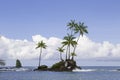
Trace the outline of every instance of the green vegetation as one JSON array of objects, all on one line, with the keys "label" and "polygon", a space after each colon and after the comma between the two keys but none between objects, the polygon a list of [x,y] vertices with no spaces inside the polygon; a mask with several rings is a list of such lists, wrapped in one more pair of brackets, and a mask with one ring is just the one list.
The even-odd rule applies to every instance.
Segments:
[{"label": "green vegetation", "polygon": [[18,68],[22,67],[22,65],[19,59],[17,59],[16,62],[16,68]]},{"label": "green vegetation", "polygon": [[40,63],[41,63],[41,59],[42,49],[46,49],[47,45],[42,41],[41,41],[39,42],[38,43],[36,49],[39,48],[40,48],[40,53],[39,58],[39,62],[38,68],[41,64]]},{"label": "green vegetation", "polygon": [[52,67],[50,69],[53,71],[61,71],[65,70],[65,62],[63,61],[59,61],[61,62],[58,62],[52,65]]},{"label": "green vegetation", "polygon": [[48,66],[44,65],[42,65],[38,67],[38,70],[44,70],[42,71],[47,70],[48,70]]},{"label": "green vegetation", "polygon": [[71,71],[76,68],[82,69],[76,65],[76,61],[72,60],[67,60],[65,61],[61,61],[54,64],[52,66],[49,70],[52,71]]}]

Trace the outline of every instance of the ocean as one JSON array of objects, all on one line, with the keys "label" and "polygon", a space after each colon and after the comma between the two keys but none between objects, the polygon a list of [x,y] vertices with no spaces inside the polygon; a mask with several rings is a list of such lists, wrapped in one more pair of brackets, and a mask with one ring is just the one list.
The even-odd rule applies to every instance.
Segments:
[{"label": "ocean", "polygon": [[0,71],[0,80],[120,80],[120,71],[116,70],[119,69],[120,69],[120,66],[115,67],[111,66],[82,66],[82,70],[76,69],[77,70],[73,70],[73,72],[59,72],[43,71],[33,71],[34,67],[27,67],[19,69],[13,69],[3,68],[5,69],[1,68]]}]

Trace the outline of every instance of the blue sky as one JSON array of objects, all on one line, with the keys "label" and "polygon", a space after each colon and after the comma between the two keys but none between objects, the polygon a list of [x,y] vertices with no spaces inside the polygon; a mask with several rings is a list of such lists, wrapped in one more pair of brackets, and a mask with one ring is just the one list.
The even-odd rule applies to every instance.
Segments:
[{"label": "blue sky", "polygon": [[40,34],[46,37],[56,36],[57,37],[63,38],[64,35],[66,35],[66,24],[72,19],[76,20],[77,21],[81,21],[85,23],[88,26],[89,34],[88,36],[93,40],[98,41],[108,40],[114,43],[118,43],[120,39],[120,37],[118,36],[120,28],[120,15],[119,17],[120,11],[120,7],[119,5],[120,1],[118,0],[73,0],[1,0],[0,3],[0,34],[6,36],[10,38],[19,39],[27,39],[31,40],[31,36],[36,34]]},{"label": "blue sky", "polygon": [[91,40],[95,42],[101,43],[104,41],[108,41],[113,44],[119,44],[120,42],[120,36],[119,38],[120,30],[120,4],[119,6],[120,0],[0,0],[0,35],[7,37],[7,38],[16,40],[17,39],[22,40],[27,39],[28,41],[32,41],[32,36],[37,35],[41,35],[47,38],[54,37],[56,37],[62,39],[66,34],[67,33],[66,28],[67,23],[71,20],[74,20],[83,22],[88,26],[88,30],[89,34],[87,35],[89,38]]}]

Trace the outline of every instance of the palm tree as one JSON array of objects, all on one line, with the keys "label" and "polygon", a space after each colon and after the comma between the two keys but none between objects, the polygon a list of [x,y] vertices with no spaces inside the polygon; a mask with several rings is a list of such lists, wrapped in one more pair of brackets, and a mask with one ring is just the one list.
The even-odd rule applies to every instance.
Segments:
[{"label": "palm tree", "polygon": [[81,34],[82,37],[84,34],[84,33],[88,33],[87,29],[87,25],[86,27],[83,22],[78,22],[80,23],[76,24],[74,31],[75,33],[79,33],[79,38]]},{"label": "palm tree", "polygon": [[60,53],[60,57],[61,61],[63,61],[62,57],[62,53],[63,53],[65,49],[62,48],[64,47],[58,47],[58,49],[57,49]]},{"label": "palm tree", "polygon": [[73,35],[73,32],[75,27],[77,23],[76,24],[75,20],[71,20],[67,25],[69,30],[71,30],[71,35]]},{"label": "palm tree", "polygon": [[74,56],[78,56],[73,52],[71,53],[72,59],[73,60],[74,60]]},{"label": "palm tree", "polygon": [[77,43],[74,39],[76,38],[72,35],[66,34],[68,35],[64,37],[64,41],[63,42],[62,41],[63,47],[66,46],[67,46],[66,55],[66,59],[67,61],[67,56],[68,54],[68,59],[70,59],[70,51],[71,45],[73,48],[76,44],[77,46]]},{"label": "palm tree", "polygon": [[[83,22],[81,23],[82,22],[76,23],[75,20],[70,20],[72,21],[68,23],[70,24],[66,25],[70,28],[67,28],[71,30],[71,32],[75,32],[73,33],[75,34],[79,33],[79,36],[76,42],[78,43],[80,36],[80,35],[83,36],[85,34],[83,33],[88,33],[87,29],[87,25],[86,27]],[[77,45],[75,45],[74,48],[73,52],[75,55],[75,52]],[[74,59],[74,56],[72,56],[72,59]]]},{"label": "palm tree", "polygon": [[0,65],[3,65],[4,67],[5,63],[4,60],[0,60]]},{"label": "palm tree", "polygon": [[[78,25],[77,23],[74,29],[74,33],[77,34],[78,32],[79,36],[77,40],[77,44],[79,40],[80,39],[80,35],[83,36],[85,34],[83,33],[88,33],[87,29],[87,25],[86,27],[83,22],[81,23],[80,21]],[[74,54],[77,46],[78,45],[75,45],[73,52]]]},{"label": "palm tree", "polygon": [[40,52],[39,59],[39,65],[40,67],[41,59],[42,49],[46,49],[47,45],[42,41],[38,42],[36,49],[39,48],[40,48]]}]

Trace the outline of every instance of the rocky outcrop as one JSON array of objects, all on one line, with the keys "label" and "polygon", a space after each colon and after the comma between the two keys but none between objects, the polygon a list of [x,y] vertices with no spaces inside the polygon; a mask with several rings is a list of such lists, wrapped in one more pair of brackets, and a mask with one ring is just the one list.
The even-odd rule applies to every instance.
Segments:
[{"label": "rocky outcrop", "polygon": [[76,65],[76,61],[72,60],[67,60],[65,61],[61,61],[57,63],[53,64],[54,65],[50,68],[51,70],[52,71],[71,71],[76,68],[82,69]]},{"label": "rocky outcrop", "polygon": [[76,65],[76,61],[72,60],[67,60],[65,61],[61,61],[54,64],[49,68],[45,65],[40,66],[36,69],[34,70],[45,71],[71,71],[76,68],[82,69],[80,67]]},{"label": "rocky outcrop", "polygon": [[17,59],[16,62],[16,66],[14,67],[18,68],[21,68],[22,66],[22,65],[19,59]]}]

